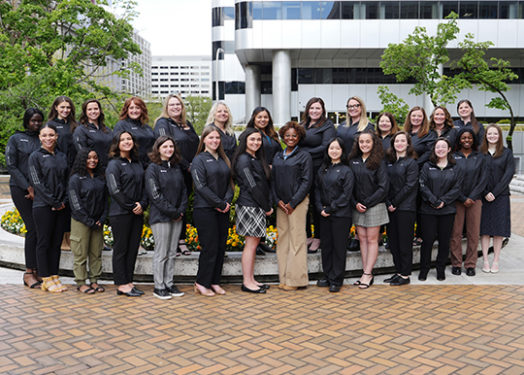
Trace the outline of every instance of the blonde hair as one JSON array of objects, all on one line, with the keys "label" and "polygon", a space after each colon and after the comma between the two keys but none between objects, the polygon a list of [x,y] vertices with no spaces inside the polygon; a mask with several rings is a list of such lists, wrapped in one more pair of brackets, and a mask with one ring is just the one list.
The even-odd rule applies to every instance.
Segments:
[{"label": "blonde hair", "polygon": [[352,96],[347,100],[346,105],[346,122],[345,126],[349,127],[350,125],[351,127],[351,117],[349,113],[349,108],[348,110],[347,106],[350,100],[354,100],[358,102],[359,102],[361,111],[358,128],[356,129],[360,132],[364,131],[368,125],[369,124],[369,120],[367,116],[367,114],[366,107],[364,102],[360,97],[356,96]]},{"label": "blonde hair", "polygon": [[206,121],[206,124],[211,125],[209,124],[213,124],[217,125],[213,122],[215,121],[215,116],[218,110],[218,107],[221,105],[225,107],[227,112],[228,112],[228,119],[224,126],[224,129],[225,133],[232,136],[234,133],[232,126],[233,121],[232,116],[230,109],[225,102],[221,101],[217,101],[212,107],[209,113],[208,117]]},{"label": "blonde hair", "polygon": [[186,114],[186,108],[184,102],[182,98],[179,94],[171,94],[166,97],[166,98],[163,106],[161,115],[155,120],[155,124],[159,119],[164,118],[170,118],[170,117],[167,110],[169,102],[172,98],[176,98],[181,104],[182,109],[180,121],[182,125],[187,123]]}]

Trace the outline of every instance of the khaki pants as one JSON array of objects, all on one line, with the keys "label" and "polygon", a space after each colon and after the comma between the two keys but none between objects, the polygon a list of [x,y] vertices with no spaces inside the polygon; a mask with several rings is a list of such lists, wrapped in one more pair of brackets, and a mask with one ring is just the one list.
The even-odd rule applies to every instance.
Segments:
[{"label": "khaki pants", "polygon": [[306,240],[306,216],[308,208],[309,199],[307,196],[295,209],[291,215],[287,215],[283,210],[277,207],[277,228],[278,232],[277,253],[277,257],[280,283],[289,286],[300,287],[308,285],[307,251]]},{"label": "khaki pants", "polygon": [[[103,240],[103,229],[92,229],[75,219],[71,219],[71,250],[74,256],[73,270],[75,277],[75,282],[79,285],[85,284],[87,277],[91,283],[97,283],[101,274],[102,264],[101,254],[104,245]],[[87,270],[87,261],[89,258],[89,273]]]},{"label": "khaki pants", "polygon": [[476,200],[473,206],[467,208],[461,203],[456,202],[456,212],[451,239],[450,243],[451,261],[453,267],[461,267],[462,263],[462,236],[464,224],[464,220],[466,220],[466,235],[467,239],[466,256],[464,263],[464,268],[475,268],[476,266],[478,255],[478,248],[480,232],[480,225],[482,209],[482,200]]}]

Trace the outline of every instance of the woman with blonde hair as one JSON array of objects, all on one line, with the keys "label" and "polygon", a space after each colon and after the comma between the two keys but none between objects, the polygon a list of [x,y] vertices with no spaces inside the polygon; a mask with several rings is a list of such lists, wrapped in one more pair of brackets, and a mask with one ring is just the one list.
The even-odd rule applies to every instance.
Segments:
[{"label": "woman with blonde hair", "polygon": [[234,132],[232,128],[233,120],[231,112],[226,103],[219,101],[212,106],[205,124],[212,124],[218,129],[221,140],[221,144],[229,160],[232,160],[234,154],[237,146],[237,140]]},{"label": "woman with blonde hair", "polygon": [[437,137],[435,133],[430,128],[428,119],[425,111],[422,107],[416,106],[409,111],[404,124],[404,130],[411,136],[413,147],[418,156],[417,162],[420,169],[426,161],[428,161],[434,143]]}]

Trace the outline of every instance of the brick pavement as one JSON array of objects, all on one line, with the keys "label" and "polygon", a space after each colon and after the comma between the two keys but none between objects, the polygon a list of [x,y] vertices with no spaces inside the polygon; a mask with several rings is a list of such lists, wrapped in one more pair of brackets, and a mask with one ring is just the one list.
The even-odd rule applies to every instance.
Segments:
[{"label": "brick pavement", "polygon": [[151,295],[152,286],[144,286],[146,296],[135,299],[115,295],[114,287],[110,286],[106,293],[90,296],[71,291],[56,295],[15,285],[0,285],[0,373],[7,374],[363,374],[523,374],[524,368],[524,286],[411,286],[396,288],[380,285],[363,291],[349,285],[338,294],[330,294],[324,289],[313,287],[297,292],[284,292],[272,287],[266,295],[253,295],[241,292],[238,286],[227,286],[228,295],[210,298],[192,295],[188,286],[183,286],[186,296],[162,302]]}]

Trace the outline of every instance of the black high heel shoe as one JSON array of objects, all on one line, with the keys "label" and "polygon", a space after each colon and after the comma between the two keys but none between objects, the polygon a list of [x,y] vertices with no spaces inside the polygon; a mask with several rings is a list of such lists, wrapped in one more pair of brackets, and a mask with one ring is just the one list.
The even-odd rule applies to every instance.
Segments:
[{"label": "black high heel shoe", "polygon": [[365,284],[367,283],[360,282],[360,284],[358,285],[360,289],[366,289],[373,285],[374,280],[374,276],[370,273],[362,273],[365,275],[371,275],[372,277],[369,282],[369,283]]}]

